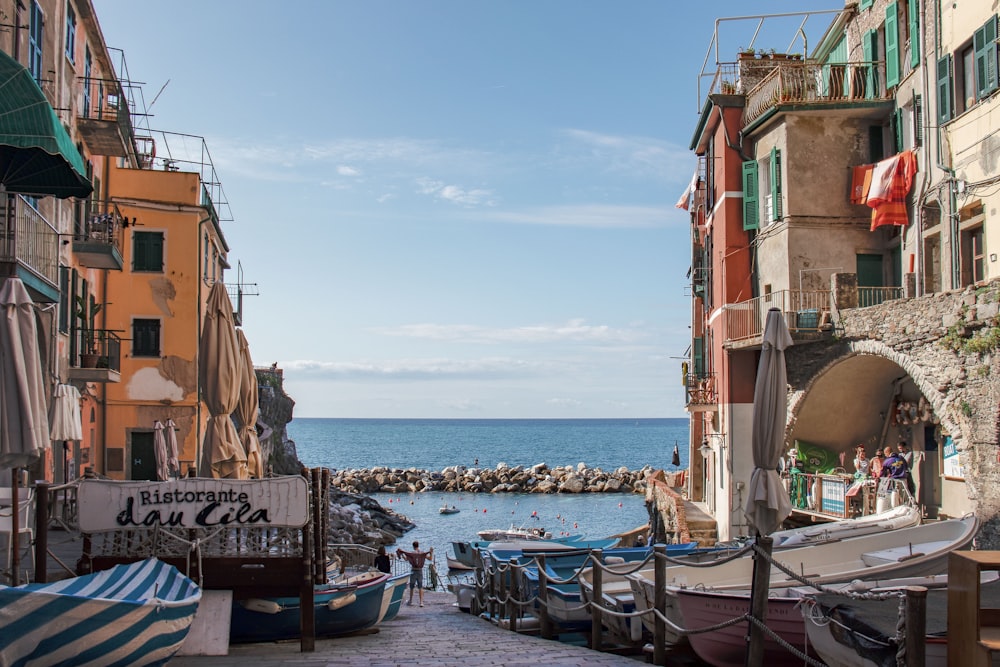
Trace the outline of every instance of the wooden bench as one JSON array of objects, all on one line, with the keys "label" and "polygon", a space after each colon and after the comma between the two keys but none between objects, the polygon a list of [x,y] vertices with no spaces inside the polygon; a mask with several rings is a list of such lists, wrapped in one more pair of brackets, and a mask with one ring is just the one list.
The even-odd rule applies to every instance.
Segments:
[{"label": "wooden bench", "polygon": [[992,662],[992,653],[1000,650],[1000,609],[981,607],[980,591],[981,571],[1000,571],[1000,551],[961,551],[949,553],[948,586],[948,667],[989,667]]}]

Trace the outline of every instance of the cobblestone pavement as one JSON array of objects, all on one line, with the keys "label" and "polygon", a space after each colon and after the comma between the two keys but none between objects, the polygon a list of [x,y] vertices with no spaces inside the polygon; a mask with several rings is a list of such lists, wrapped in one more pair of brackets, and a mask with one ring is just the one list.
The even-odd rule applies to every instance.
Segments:
[{"label": "cobblestone pavement", "polygon": [[300,653],[298,641],[237,645],[230,647],[228,656],[178,657],[169,662],[169,667],[275,667],[324,666],[415,667],[427,666],[444,667],[632,667],[643,664],[642,656],[629,657],[598,652],[585,648],[503,630],[486,621],[461,612],[454,605],[454,594],[437,592],[425,594],[425,607],[404,605],[396,618],[382,625],[373,633],[333,639],[317,639],[314,653]]}]

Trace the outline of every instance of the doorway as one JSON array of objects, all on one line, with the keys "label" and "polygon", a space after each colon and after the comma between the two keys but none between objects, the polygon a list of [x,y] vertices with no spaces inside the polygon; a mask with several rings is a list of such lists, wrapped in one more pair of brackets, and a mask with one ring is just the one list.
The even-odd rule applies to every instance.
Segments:
[{"label": "doorway", "polygon": [[154,447],[154,431],[131,431],[129,479],[134,480],[156,481],[157,477]]}]

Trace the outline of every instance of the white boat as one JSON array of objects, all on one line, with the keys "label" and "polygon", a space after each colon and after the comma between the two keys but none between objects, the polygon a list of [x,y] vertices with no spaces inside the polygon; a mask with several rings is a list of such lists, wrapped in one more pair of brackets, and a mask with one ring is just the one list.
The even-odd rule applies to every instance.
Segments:
[{"label": "white boat", "polygon": [[825,523],[778,531],[771,534],[774,549],[782,549],[813,544],[819,544],[836,540],[847,539],[873,533],[911,527],[921,524],[921,513],[919,508],[907,503],[890,509],[885,512]]},{"label": "white boat", "polygon": [[[856,600],[830,594],[820,593],[807,596],[800,608],[808,640],[818,657],[828,664],[843,667],[895,667],[898,644],[896,636],[899,610],[898,599],[878,600]],[[924,656],[926,667],[947,667],[947,611],[948,597],[945,578],[945,587],[936,587],[928,590],[926,605]],[[1000,608],[1000,583],[995,572],[984,572],[980,591],[982,607]],[[992,665],[1000,665],[1000,658],[994,657]]]},{"label": "white boat", "polygon": [[486,541],[524,541],[547,540],[552,537],[551,533],[546,531],[540,527],[527,527],[523,526],[519,527],[512,525],[506,529],[490,529],[477,532],[480,539]]},{"label": "white boat", "polygon": [[[813,584],[826,584],[851,581],[934,575],[947,572],[947,560],[949,552],[970,546],[978,528],[978,519],[970,516],[819,544],[787,549],[774,553],[774,560],[793,572],[800,573]],[[752,578],[753,558],[742,557],[708,567],[698,567],[691,565],[672,565],[665,568],[667,639],[671,644],[681,640],[682,634],[671,629],[671,624],[684,628],[685,623],[678,605],[676,590],[684,587],[718,591],[730,591],[748,588]],[[653,609],[655,597],[654,568],[650,566],[631,574],[604,573],[602,585],[605,596],[633,596],[637,610]],[[772,565],[769,586],[771,590],[803,584]],[[581,586],[592,586],[590,570],[581,573]],[[642,617],[648,629],[652,628],[652,617],[648,614]]]}]

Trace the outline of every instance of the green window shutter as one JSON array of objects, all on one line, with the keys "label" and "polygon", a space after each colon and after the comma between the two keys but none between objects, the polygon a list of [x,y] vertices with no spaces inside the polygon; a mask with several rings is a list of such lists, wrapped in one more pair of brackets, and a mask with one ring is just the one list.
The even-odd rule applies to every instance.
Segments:
[{"label": "green window shutter", "polygon": [[998,87],[997,56],[997,18],[995,14],[981,27],[975,31],[973,40],[976,75],[977,100],[983,99]]},{"label": "green window shutter", "polygon": [[704,361],[704,339],[701,337],[697,337],[693,339],[693,352],[694,372],[695,376],[699,378],[704,377],[704,370],[705,366]]},{"label": "green window shutter", "polygon": [[894,152],[898,153],[903,150],[903,109],[896,108],[890,118],[890,124],[892,133],[894,140]]},{"label": "green window shutter", "polygon": [[916,0],[911,0],[908,4],[909,14],[908,18],[910,41],[910,65],[914,68],[918,67],[920,61],[921,41],[919,9],[919,2]]},{"label": "green window shutter", "polygon": [[770,177],[772,201],[772,221],[776,221],[781,219],[782,215],[781,151],[774,146],[771,151],[770,172]]},{"label": "green window shutter", "polygon": [[867,9],[871,7],[874,1],[875,0],[861,0],[860,5],[860,9],[863,10]]},{"label": "green window shutter", "polygon": [[923,110],[922,95],[915,95],[913,108],[914,110],[914,146],[919,147],[923,145]]},{"label": "green window shutter", "polygon": [[898,85],[900,80],[900,69],[899,38],[897,8],[897,4],[895,0],[887,5],[885,11],[885,38],[886,60],[886,82],[888,88]]},{"label": "green window shutter", "polygon": [[758,165],[756,161],[751,160],[742,163],[743,201],[743,230],[755,230],[759,228],[758,185]]},{"label": "green window shutter", "polygon": [[940,123],[946,122],[950,120],[953,112],[952,99],[951,58],[951,54],[946,54],[937,62],[937,116]]},{"label": "green window shutter", "polygon": [[865,98],[872,99],[876,96],[877,78],[875,61],[877,60],[878,50],[878,34],[876,30],[869,30],[864,34],[862,39],[863,59],[866,64],[865,67]]},{"label": "green window shutter", "polygon": [[133,232],[133,270],[140,271],[163,271],[163,234],[159,232],[137,232]]}]

